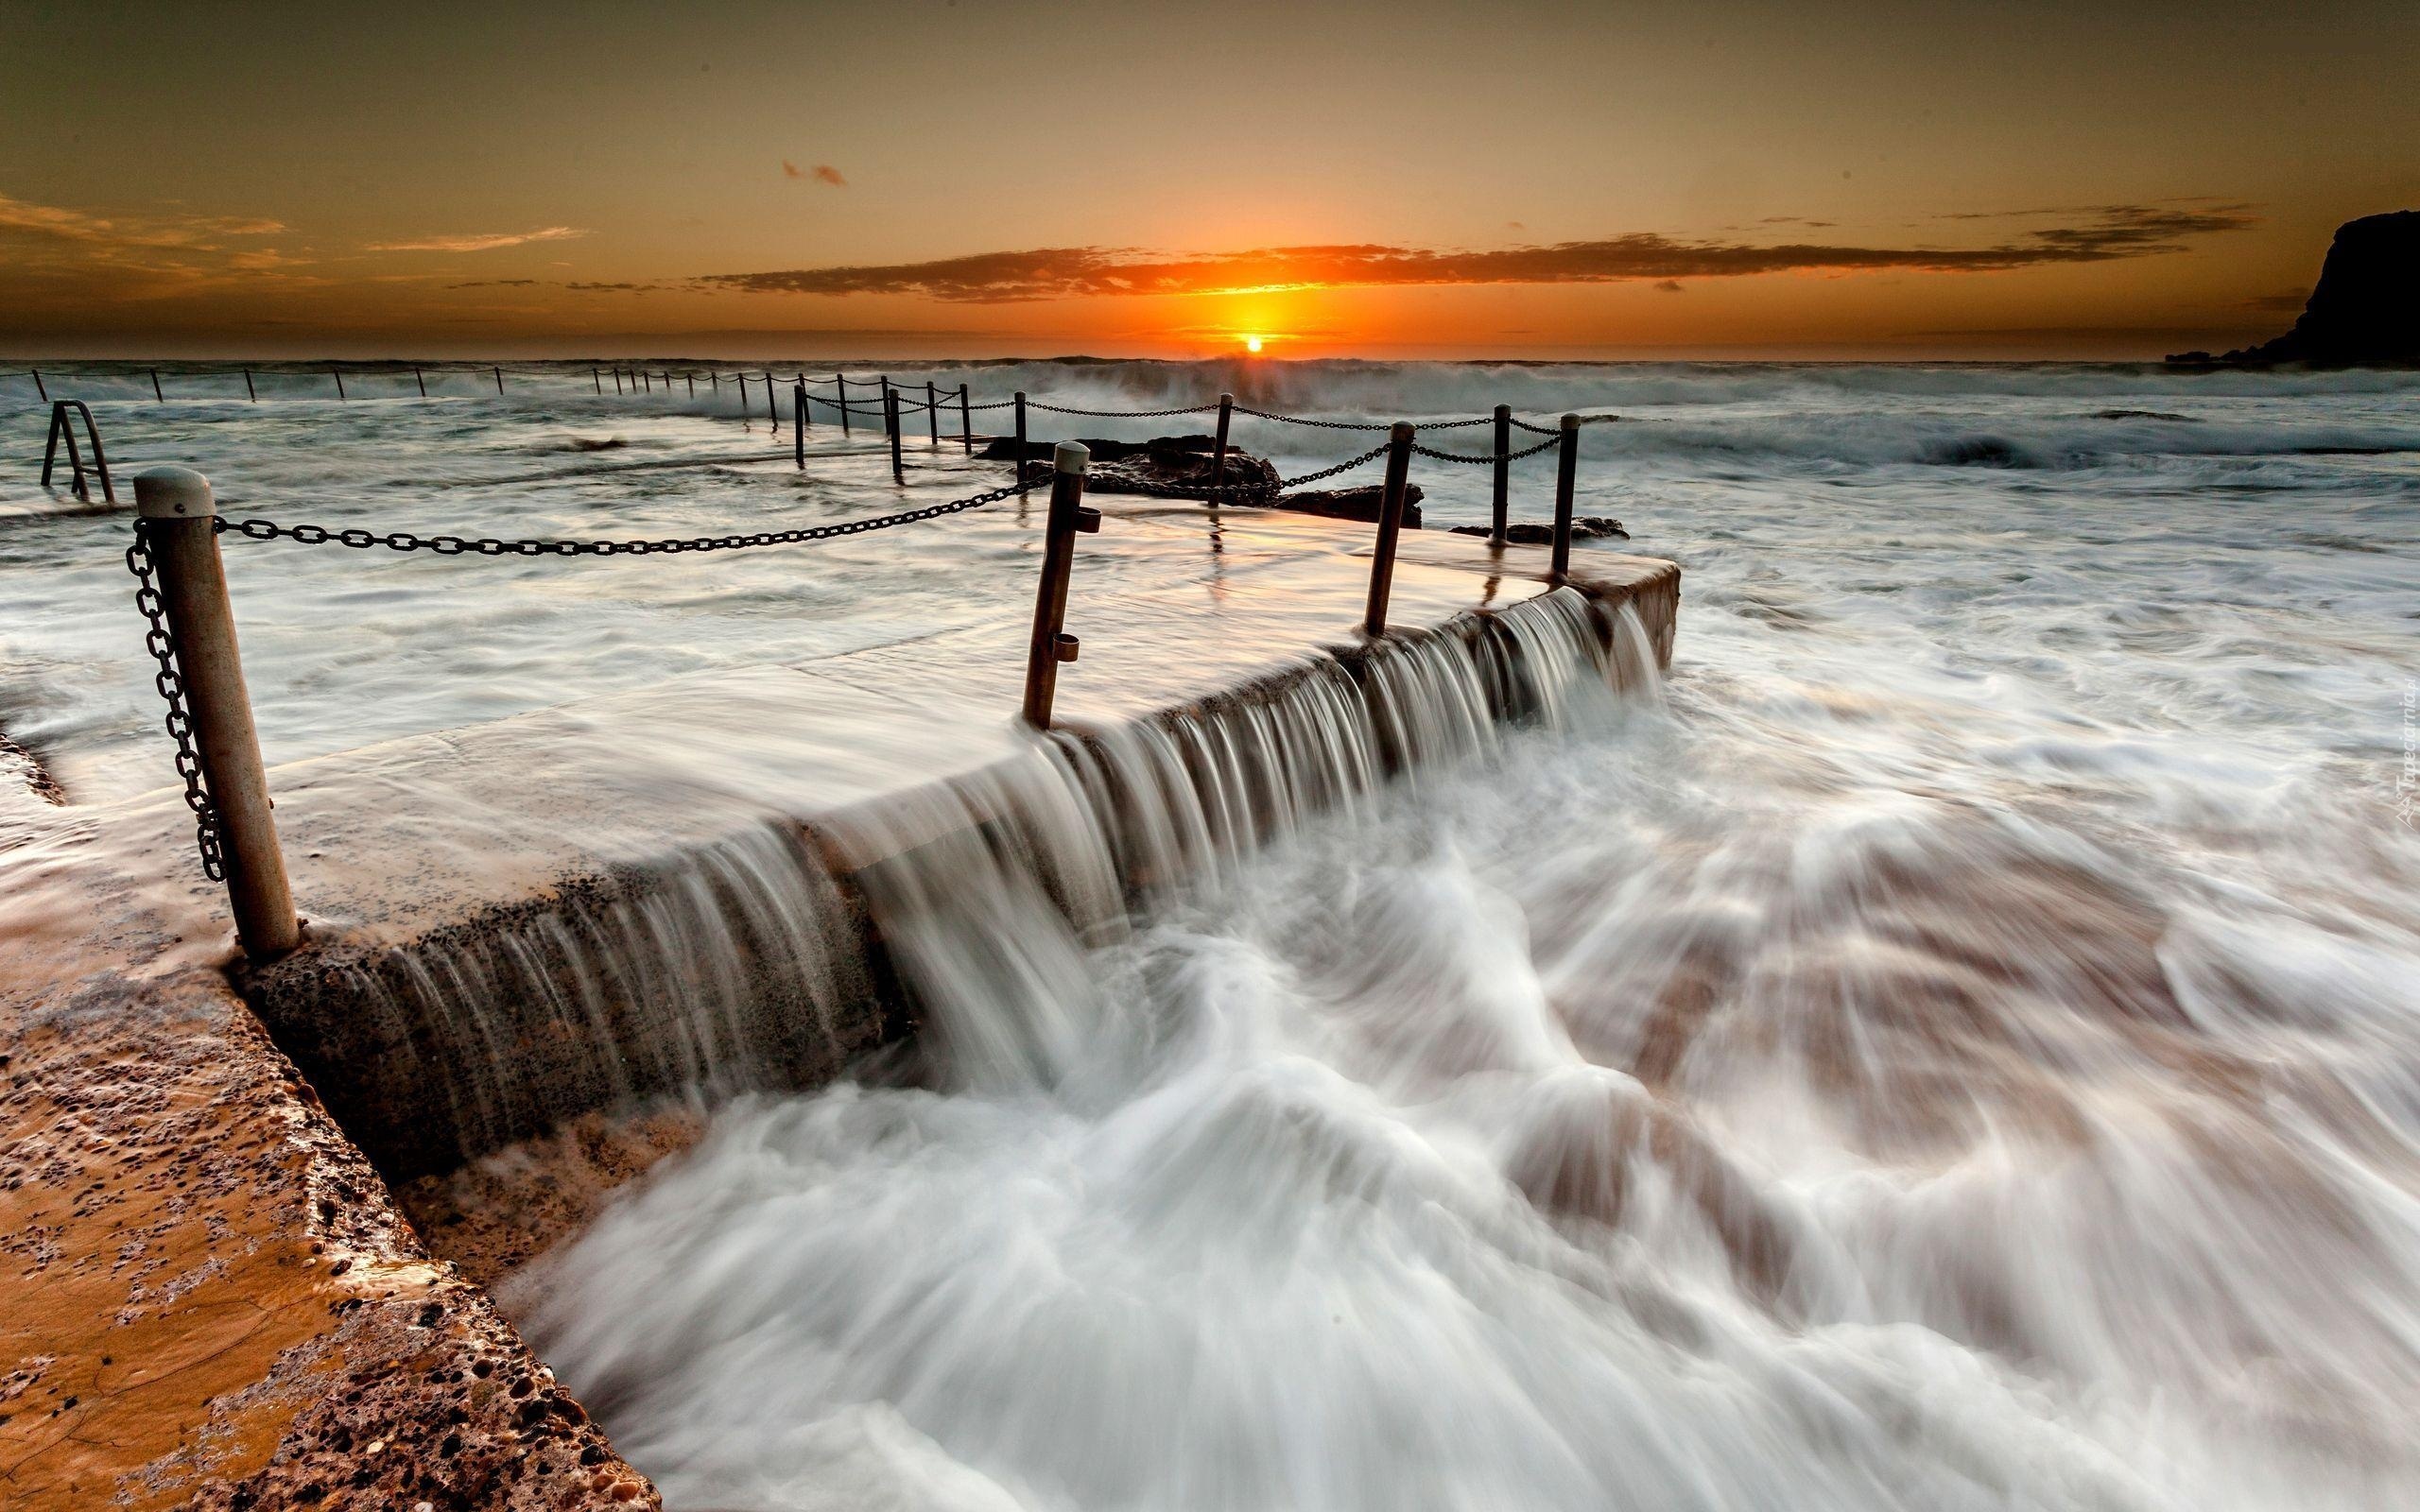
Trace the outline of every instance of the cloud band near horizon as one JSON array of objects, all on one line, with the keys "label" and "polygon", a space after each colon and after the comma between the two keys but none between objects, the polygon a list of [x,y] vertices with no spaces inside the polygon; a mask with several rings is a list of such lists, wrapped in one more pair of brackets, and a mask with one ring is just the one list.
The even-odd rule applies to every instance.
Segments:
[{"label": "cloud band near horizon", "polygon": [[1305,287],[1530,284],[1591,284],[1744,276],[1780,272],[1990,272],[2049,265],[2096,263],[2183,251],[2188,237],[2246,229],[2257,221],[2249,204],[2096,206],[2067,223],[2036,229],[1986,246],[1891,248],[1819,243],[1769,245],[1677,239],[1654,232],[1481,251],[1454,251],[1376,244],[1295,246],[1201,254],[1083,247],[991,252],[907,264],[831,266],[699,276],[695,286],[730,291],[821,295],[909,294],[961,302],[1014,302],[1079,297],[1210,294]]}]

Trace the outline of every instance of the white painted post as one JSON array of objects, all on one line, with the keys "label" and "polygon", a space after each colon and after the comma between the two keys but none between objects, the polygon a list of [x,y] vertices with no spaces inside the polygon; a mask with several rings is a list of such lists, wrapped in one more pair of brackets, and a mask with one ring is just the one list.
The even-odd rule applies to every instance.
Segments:
[{"label": "white painted post", "polygon": [[164,466],[146,470],[133,479],[137,507],[152,558],[209,800],[216,815],[229,894],[241,947],[254,960],[283,955],[301,945],[301,931],[275,827],[217,542],[215,496],[208,479],[189,468]]}]

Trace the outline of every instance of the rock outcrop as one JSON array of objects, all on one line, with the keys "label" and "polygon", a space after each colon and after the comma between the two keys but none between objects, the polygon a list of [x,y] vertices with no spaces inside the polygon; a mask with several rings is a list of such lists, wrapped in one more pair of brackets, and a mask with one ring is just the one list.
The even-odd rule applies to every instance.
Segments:
[{"label": "rock outcrop", "polygon": [[[1630,539],[1620,521],[1612,517],[1576,516],[1573,521],[1573,536],[1575,540],[1604,539]],[[1524,545],[1548,545],[1553,541],[1552,524],[1529,522],[1508,522],[1506,536],[1507,543]],[[1488,525],[1464,524],[1450,527],[1452,533],[1484,537],[1492,532]]]},{"label": "rock outcrop", "polygon": [[[1216,468],[1216,438],[1207,435],[1158,438],[1143,442],[1081,438],[1080,441],[1092,452],[1086,476],[1087,492],[1151,494],[1167,489],[1199,490],[1210,487]],[[1376,521],[1382,493],[1377,484],[1336,490],[1305,490],[1279,495],[1231,495],[1219,501],[1238,507],[1262,507],[1365,522]],[[1231,446],[1226,454],[1225,486],[1252,485],[1273,490],[1280,477],[1270,462]],[[1051,442],[1028,440],[1025,472],[1029,482],[1047,483],[1052,470]],[[1422,490],[1416,484],[1407,486],[1403,527],[1420,529]],[[976,454],[979,459],[1013,461],[1016,442],[1011,438],[991,440]]]},{"label": "rock outcrop", "polygon": [[2167,360],[2179,365],[2265,366],[2286,364],[2334,366],[2420,363],[2420,211],[2404,211],[2355,219],[2339,228],[2305,311],[2287,334],[2266,343],[2213,357],[2204,351],[2174,354]]}]

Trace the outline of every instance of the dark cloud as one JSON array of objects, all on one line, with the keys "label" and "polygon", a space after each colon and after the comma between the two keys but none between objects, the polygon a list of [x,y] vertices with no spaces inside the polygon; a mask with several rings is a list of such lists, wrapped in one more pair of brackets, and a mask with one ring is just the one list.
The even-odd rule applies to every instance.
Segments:
[{"label": "dark cloud", "polygon": [[1656,283],[1653,286],[1656,291],[1667,293],[1677,294],[1685,292],[1685,286],[1676,280],[1668,279]]},{"label": "dark cloud", "polygon": [[1315,286],[1605,283],[1742,276],[1775,272],[1996,271],[2056,264],[2085,264],[2184,250],[2187,237],[2239,230],[2255,222],[2245,205],[2187,209],[2124,205],[2096,207],[1979,248],[1876,247],[1819,242],[1759,245],[1725,240],[1682,240],[1652,232],[1483,251],[1453,251],[1374,244],[1292,246],[1224,253],[1184,254],[1091,247],[991,252],[909,264],[842,266],[702,276],[694,282],[704,289],[829,295],[905,293],[949,301],[1005,302],[1092,296],[1191,294]]},{"label": "dark cloud", "polygon": [[450,289],[463,289],[495,287],[523,287],[538,285],[545,281],[529,278],[512,278],[509,279],[478,280],[449,284],[444,286]]},{"label": "dark cloud", "polygon": [[835,187],[846,187],[847,180],[838,169],[828,164],[817,164],[808,170],[803,170],[785,158],[782,163],[783,172],[787,179],[798,180],[811,178],[819,182]]}]

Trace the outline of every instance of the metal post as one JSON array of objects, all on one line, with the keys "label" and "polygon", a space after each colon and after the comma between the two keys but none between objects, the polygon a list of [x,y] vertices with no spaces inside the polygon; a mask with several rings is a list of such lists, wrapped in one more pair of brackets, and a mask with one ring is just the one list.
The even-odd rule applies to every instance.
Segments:
[{"label": "metal post", "polygon": [[1063,633],[1076,533],[1094,533],[1099,529],[1099,512],[1082,504],[1083,479],[1090,451],[1080,442],[1062,442],[1055,448],[1053,490],[1046,524],[1045,549],[1030,641],[1022,714],[1027,722],[1038,730],[1049,729],[1059,663],[1078,660],[1078,637]]},{"label": "metal post", "polygon": [[257,403],[257,395],[254,387],[251,370],[247,368],[244,371],[248,393],[248,400]]},{"label": "metal post", "polygon": [[846,389],[845,373],[837,371],[835,379],[839,412],[844,438],[852,433],[852,421]]},{"label": "metal post", "polygon": [[1028,486],[1026,477],[1026,463],[1028,458],[1027,397],[1023,390],[1014,394],[1015,462],[1018,490],[1021,496],[1028,491]]},{"label": "metal post", "polygon": [[332,364],[331,371],[334,378],[340,401],[345,401],[347,398],[342,381],[340,369]]},{"label": "metal post", "polygon": [[717,369],[710,369],[710,393],[718,394],[719,387],[719,375]]},{"label": "metal post", "polygon": [[804,383],[794,386],[794,421],[793,436],[795,463],[799,470],[804,470],[805,461],[805,434],[807,426],[807,397]]},{"label": "metal post", "polygon": [[592,366],[592,378],[596,392],[600,396],[602,392],[601,386],[601,374],[598,369]]},{"label": "metal post", "polygon": [[938,446],[938,416],[936,386],[929,379],[926,384],[929,441],[934,446]]},{"label": "metal post", "polygon": [[811,426],[811,406],[804,373],[796,375],[794,386],[796,402],[794,406],[796,426],[802,433]]},{"label": "metal post", "polygon": [[900,413],[898,390],[890,386],[887,377],[883,378],[883,397],[886,429],[891,455],[895,483],[904,485],[905,479],[902,454],[902,421]]},{"label": "metal post", "polygon": [[41,402],[46,405],[49,402],[45,387],[38,369],[28,369],[29,372],[37,385],[38,392]]},{"label": "metal post", "polygon": [[777,433],[779,421],[778,412],[775,403],[773,379],[769,371],[763,375],[768,387],[768,404],[769,418]]},{"label": "metal post", "polygon": [[694,372],[684,372],[683,376],[686,385],[687,396],[691,399],[695,398]]},{"label": "metal post", "polygon": [[424,378],[421,369],[416,366],[414,369],[416,381],[419,388],[419,396],[423,398],[426,397]]},{"label": "metal post", "polygon": [[635,376],[644,385],[644,391],[652,394],[652,376],[641,369]]},{"label": "metal post", "polygon": [[1222,392],[1219,396],[1216,432],[1213,475],[1211,482],[1213,496],[1209,502],[1214,508],[1219,502],[1216,492],[1224,483],[1234,397],[1231,392]]},{"label": "metal post", "polygon": [[505,393],[505,387],[499,365],[493,369],[497,391],[500,396]]},{"label": "metal post", "polygon": [[1494,429],[1495,460],[1493,464],[1492,524],[1489,540],[1491,547],[1501,549],[1506,543],[1508,524],[1511,435],[1511,406],[1499,404],[1494,410]]},{"label": "metal post", "polygon": [[958,392],[959,404],[960,412],[962,449],[966,455],[972,455],[971,414],[968,385],[962,382]]},{"label": "metal post", "polygon": [[621,371],[617,366],[615,370],[616,387],[616,397],[624,395],[624,388]]},{"label": "metal post", "polygon": [[217,543],[215,499],[208,480],[189,468],[161,467],[147,470],[133,479],[141,529],[150,556],[183,690],[203,781],[214,811],[239,943],[250,957],[266,960],[299,947],[301,932],[277,836]]},{"label": "metal post", "polygon": [[1566,576],[1569,570],[1580,421],[1576,413],[1562,416],[1550,572],[1552,579],[1559,582]]},{"label": "metal post", "polygon": [[157,369],[150,369],[150,376],[155,391],[155,402],[164,402]]},{"label": "metal post", "polygon": [[1385,632],[1392,575],[1403,511],[1414,426],[1398,421],[1392,429],[1364,625],[1367,633],[1377,637]]}]

